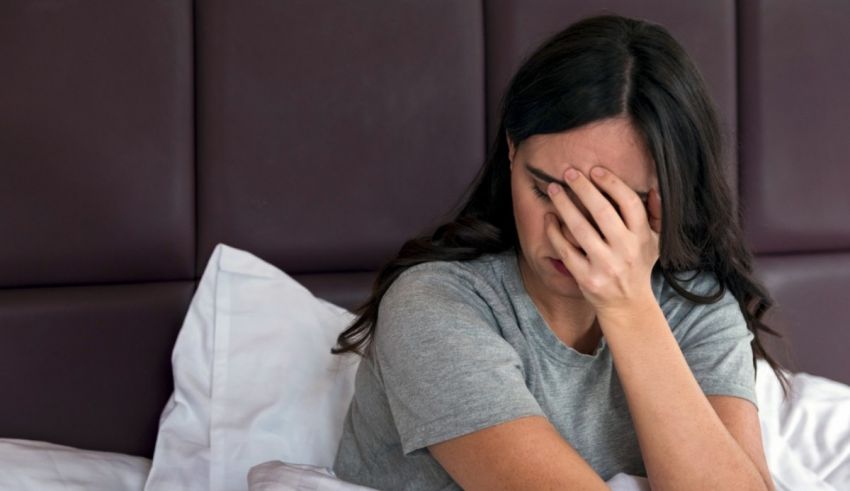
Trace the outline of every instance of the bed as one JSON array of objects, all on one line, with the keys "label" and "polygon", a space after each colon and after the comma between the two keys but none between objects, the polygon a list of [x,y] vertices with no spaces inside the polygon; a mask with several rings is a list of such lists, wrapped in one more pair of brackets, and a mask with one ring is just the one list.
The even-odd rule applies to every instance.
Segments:
[{"label": "bed", "polygon": [[[770,351],[792,372],[813,383],[810,401],[829,401],[829,416],[797,428],[814,441],[803,458],[787,438],[766,451],[779,463],[793,461],[827,487],[830,479],[849,486],[850,418],[844,390],[850,382],[850,311],[847,307],[850,284],[850,170],[849,65],[845,63],[850,4],[825,0],[652,1],[435,0],[431,2],[107,1],[6,0],[0,8],[0,222],[0,389],[0,439],[21,461],[5,457],[0,476],[37,479],[29,463],[81,451],[106,474],[132,469],[126,487],[141,489],[157,445],[161,417],[176,388],[172,355],[205,273],[220,244],[243,251],[298,282],[317,299],[349,311],[367,297],[376,269],[396,252],[404,240],[442,222],[480,166],[492,140],[500,94],[524,55],[549,33],[603,8],[665,24],[697,61],[717,105],[729,145],[729,174],[758,272],[778,303],[767,318],[788,340],[765,339]],[[781,436],[791,411],[780,406],[769,422]],[[816,438],[823,430],[837,439]]]}]

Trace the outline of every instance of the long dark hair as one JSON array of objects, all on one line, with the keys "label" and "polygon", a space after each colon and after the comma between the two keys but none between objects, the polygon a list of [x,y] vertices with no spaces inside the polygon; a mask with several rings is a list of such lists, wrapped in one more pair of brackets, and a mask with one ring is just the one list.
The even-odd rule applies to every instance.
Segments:
[{"label": "long dark hair", "polygon": [[[365,356],[374,335],[380,301],[392,283],[406,268],[428,261],[466,261],[486,254],[519,248],[513,212],[506,134],[516,146],[533,135],[562,132],[607,118],[626,116],[643,136],[656,165],[663,207],[659,262],[655,266],[678,293],[694,303],[707,304],[717,302],[728,288],[737,300],[754,337],[751,342],[754,367],[758,358],[765,358],[780,380],[787,397],[788,383],[778,364],[763,348],[759,330],[783,338],[761,320],[774,303],[765,287],[752,276],[752,254],[745,246],[737,212],[724,173],[723,139],[715,110],[700,73],[683,49],[662,26],[610,14],[584,19],[549,38],[526,59],[510,83],[500,105],[500,126],[484,163],[453,218],[431,233],[406,241],[395,258],[383,265],[374,283],[371,298],[355,310],[358,318],[339,336],[333,354],[352,352]],[[692,270],[713,272],[721,286],[714,295],[700,296],[685,290],[674,273]]]}]

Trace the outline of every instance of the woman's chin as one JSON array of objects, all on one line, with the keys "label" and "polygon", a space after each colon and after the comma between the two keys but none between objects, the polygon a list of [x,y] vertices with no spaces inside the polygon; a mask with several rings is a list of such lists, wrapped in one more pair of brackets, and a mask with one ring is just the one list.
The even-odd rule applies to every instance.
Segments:
[{"label": "woman's chin", "polygon": [[567,297],[580,298],[584,298],[582,293],[580,289],[576,283],[572,280],[568,279],[560,278],[555,285],[554,284],[552,290],[556,291],[559,295]]},{"label": "woman's chin", "polygon": [[583,298],[583,295],[575,280],[572,276],[566,276],[556,271],[554,274],[549,274],[546,281],[548,288],[562,296],[581,298]]},{"label": "woman's chin", "polygon": [[545,256],[542,262],[538,259],[535,263],[534,273],[537,278],[537,282],[542,282],[545,288],[555,293],[560,296],[578,298],[583,298],[583,295],[574,278],[562,263],[558,264],[556,260],[550,257]]}]

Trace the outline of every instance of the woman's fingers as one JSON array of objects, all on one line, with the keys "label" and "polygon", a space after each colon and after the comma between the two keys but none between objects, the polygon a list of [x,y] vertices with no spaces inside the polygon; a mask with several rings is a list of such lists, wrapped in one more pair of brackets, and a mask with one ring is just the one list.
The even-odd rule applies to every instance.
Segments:
[{"label": "woman's fingers", "polygon": [[548,194],[558,213],[577,242],[584,250],[588,256],[600,258],[605,258],[608,253],[608,247],[598,232],[566,194],[564,189],[558,184],[554,183],[550,183],[547,188]]},{"label": "woman's fingers", "polygon": [[580,278],[589,269],[590,265],[588,259],[583,255],[581,251],[568,241],[564,237],[558,217],[548,212],[544,217],[544,229],[546,234],[556,251],[563,261],[568,270],[572,272],[574,276],[578,275]]},{"label": "woman's fingers", "polygon": [[623,235],[628,230],[613,205],[590,180],[574,168],[565,170],[564,177],[570,187],[590,214],[606,240],[610,243]]},{"label": "woman's fingers", "polygon": [[[639,194],[629,186],[616,175],[603,167],[597,166],[592,169],[591,174],[594,183],[607,193],[616,203],[620,210],[622,217],[622,221],[629,230],[634,231],[638,231],[641,225],[648,222],[648,218],[644,203]],[[646,199],[649,200],[648,194]]]}]

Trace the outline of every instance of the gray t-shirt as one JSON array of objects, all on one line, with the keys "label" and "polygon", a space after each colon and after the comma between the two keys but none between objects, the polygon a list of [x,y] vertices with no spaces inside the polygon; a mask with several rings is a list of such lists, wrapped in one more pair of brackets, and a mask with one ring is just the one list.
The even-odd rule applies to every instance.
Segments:
[{"label": "gray t-shirt", "polygon": [[[340,479],[383,490],[455,490],[460,488],[425,447],[526,415],[543,415],[605,481],[619,472],[647,476],[623,389],[612,364],[612,356],[603,336],[593,355],[583,354],[564,344],[547,325],[522,284],[515,250],[462,262],[429,262],[406,269],[393,283],[381,301],[374,341],[374,358],[363,358],[356,374],[355,393],[345,419],[342,437],[333,469]],[[705,394],[740,396],[756,404],[755,378],[750,341],[753,337],[733,295],[727,290],[719,302],[707,305],[694,304],[677,294],[656,269],[652,275],[652,290],[691,369]],[[713,274],[678,274],[687,290],[706,296],[717,292],[717,282]]]}]

